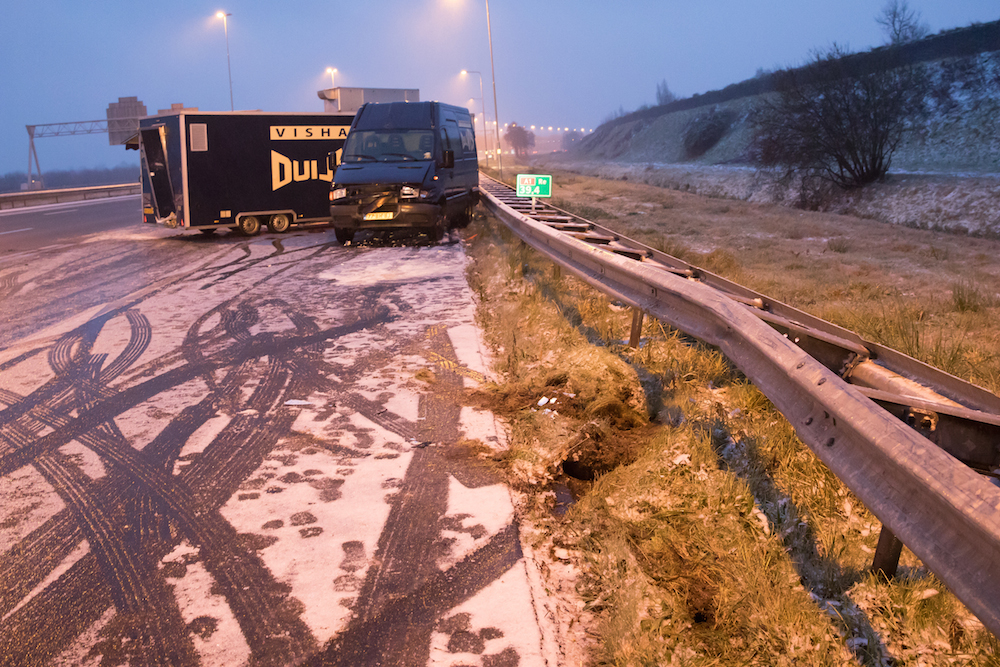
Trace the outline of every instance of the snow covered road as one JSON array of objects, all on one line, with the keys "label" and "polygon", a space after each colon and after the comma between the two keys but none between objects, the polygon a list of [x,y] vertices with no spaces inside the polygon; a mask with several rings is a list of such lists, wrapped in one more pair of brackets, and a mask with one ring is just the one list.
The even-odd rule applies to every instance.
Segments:
[{"label": "snow covered road", "polygon": [[556,664],[531,564],[522,555],[512,499],[491,465],[492,454],[506,445],[494,416],[463,404],[464,391],[488,374],[460,245],[340,248],[326,232],[303,232],[277,237],[207,239],[144,230],[113,233],[80,245],[0,261],[0,290],[7,332],[0,358],[0,651],[3,664],[250,664],[537,665]]}]

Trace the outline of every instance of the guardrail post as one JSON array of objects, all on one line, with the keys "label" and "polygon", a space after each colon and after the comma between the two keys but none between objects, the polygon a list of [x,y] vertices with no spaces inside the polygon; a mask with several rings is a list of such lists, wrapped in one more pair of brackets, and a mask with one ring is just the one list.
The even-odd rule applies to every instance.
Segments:
[{"label": "guardrail post", "polygon": [[638,348],[640,340],[644,316],[643,310],[637,308],[633,308],[633,315],[630,334],[629,346],[633,348]]},{"label": "guardrail post", "polygon": [[883,575],[888,579],[893,578],[897,570],[903,544],[884,524],[881,530],[872,565],[872,571]]},{"label": "guardrail post", "polygon": [[553,264],[553,281],[561,281],[561,266],[558,264]]}]

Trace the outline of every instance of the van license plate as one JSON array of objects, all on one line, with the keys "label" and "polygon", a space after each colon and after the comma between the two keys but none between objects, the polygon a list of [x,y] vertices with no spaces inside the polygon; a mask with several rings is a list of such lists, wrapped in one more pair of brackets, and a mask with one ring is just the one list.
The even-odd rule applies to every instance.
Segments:
[{"label": "van license plate", "polygon": [[388,211],[390,212],[375,212],[369,213],[364,216],[364,221],[387,220],[391,220],[394,216],[394,212]]}]

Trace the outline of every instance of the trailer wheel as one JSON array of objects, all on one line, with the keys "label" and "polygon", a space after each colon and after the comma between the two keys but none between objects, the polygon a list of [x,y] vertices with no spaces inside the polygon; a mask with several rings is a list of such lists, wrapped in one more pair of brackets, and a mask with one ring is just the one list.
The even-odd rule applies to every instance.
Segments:
[{"label": "trailer wheel", "polygon": [[276,233],[285,233],[289,228],[291,223],[290,218],[287,214],[276,214],[271,216],[268,222],[268,227],[271,232]]},{"label": "trailer wheel", "polygon": [[251,236],[258,234],[260,232],[261,226],[260,220],[255,216],[244,216],[239,219],[238,224],[238,228],[244,235]]},{"label": "trailer wheel", "polygon": [[355,235],[355,231],[351,229],[335,228],[334,231],[337,241],[342,244],[346,244],[352,242]]}]

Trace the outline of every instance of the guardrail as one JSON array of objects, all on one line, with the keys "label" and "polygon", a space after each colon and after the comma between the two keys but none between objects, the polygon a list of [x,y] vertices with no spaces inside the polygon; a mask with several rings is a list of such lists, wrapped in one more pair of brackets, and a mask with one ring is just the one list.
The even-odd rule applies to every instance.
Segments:
[{"label": "guardrail", "polygon": [[[979,468],[997,466],[998,397],[900,353],[863,340],[855,334],[756,293],[561,210],[542,204],[529,216],[530,203],[517,203],[511,188],[482,174],[479,180],[484,204],[525,243],[600,291],[720,349],[781,411],[800,437],[884,525],[878,552],[891,551],[898,536],[996,636],[1000,636],[1000,488],[922,434],[936,437],[937,429],[953,427],[950,438],[969,441],[972,461]],[[904,377],[921,378],[953,401]]]},{"label": "guardrail", "polygon": [[141,184],[128,184],[47,190],[40,190],[0,194],[0,210],[5,210],[50,204],[141,194]]}]

